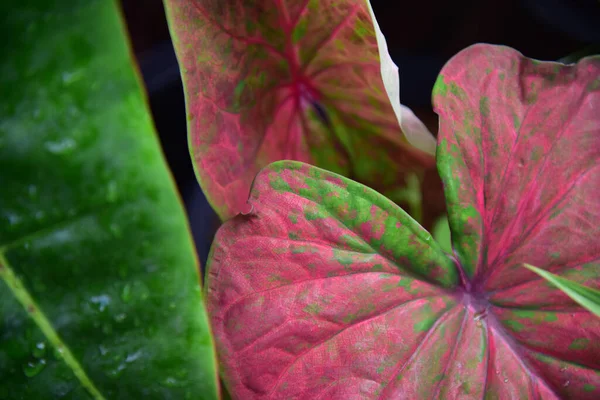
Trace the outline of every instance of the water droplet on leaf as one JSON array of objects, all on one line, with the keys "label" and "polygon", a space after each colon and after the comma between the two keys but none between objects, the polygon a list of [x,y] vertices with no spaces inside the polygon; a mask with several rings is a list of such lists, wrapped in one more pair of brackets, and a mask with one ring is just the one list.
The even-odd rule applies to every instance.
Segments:
[{"label": "water droplet on leaf", "polygon": [[128,355],[125,360],[128,363],[130,363],[138,359],[143,353],[140,349],[136,352]]},{"label": "water droplet on leaf", "polygon": [[101,344],[98,348],[101,356],[106,356],[108,353],[108,349],[102,345]]},{"label": "water droplet on leaf", "polygon": [[106,372],[107,376],[111,377],[112,378],[118,378],[126,368],[125,364],[121,363],[122,364],[119,364],[117,368],[115,368],[111,369]]},{"label": "water droplet on leaf", "polygon": [[10,226],[14,226],[19,225],[22,219],[19,215],[8,212],[9,213],[5,214],[7,219]]},{"label": "water droplet on leaf", "polygon": [[33,356],[37,358],[40,358],[44,356],[46,351],[46,344],[43,342],[38,342],[34,347],[33,352]]},{"label": "water droplet on leaf", "polygon": [[126,314],[124,313],[120,313],[115,316],[114,319],[117,323],[123,322],[126,318]]},{"label": "water droplet on leaf", "polygon": [[65,85],[69,85],[79,80],[83,77],[83,71],[84,70],[80,69],[79,70],[71,71],[67,71],[63,72],[61,77],[62,81]]},{"label": "water droplet on leaf", "polygon": [[23,371],[26,376],[31,378],[37,375],[45,368],[46,364],[46,360],[44,359],[38,359],[40,360],[36,360],[30,361],[23,366]]},{"label": "water droplet on leaf", "polygon": [[508,383],[509,380],[505,378],[504,381],[504,383]]},{"label": "water droplet on leaf", "polygon": [[102,294],[104,295],[94,296],[90,299],[90,301],[95,307],[98,311],[102,312],[107,308],[110,303],[111,299],[108,295]]},{"label": "water droplet on leaf", "polygon": [[53,353],[54,357],[57,359],[62,359],[62,356],[64,352],[64,348],[63,347],[59,345],[58,347],[54,348]]},{"label": "water droplet on leaf", "polygon": [[162,381],[162,385],[172,388],[178,387],[182,387],[183,385],[184,384],[176,379],[177,378],[171,377],[167,377]]},{"label": "water droplet on leaf", "polygon": [[76,146],[76,142],[71,138],[65,138],[58,141],[50,141],[45,143],[45,147],[50,153],[60,155],[67,154],[74,150]]}]

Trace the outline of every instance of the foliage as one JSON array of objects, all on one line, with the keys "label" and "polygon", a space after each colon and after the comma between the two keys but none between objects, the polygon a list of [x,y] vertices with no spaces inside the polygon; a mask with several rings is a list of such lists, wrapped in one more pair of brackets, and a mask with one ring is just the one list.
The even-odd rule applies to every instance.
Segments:
[{"label": "foliage", "polygon": [[600,58],[587,58],[572,66],[529,60],[511,48],[477,44],[457,54],[442,70],[434,90],[434,106],[441,118],[436,161],[445,189],[454,256],[444,252],[431,236],[399,207],[375,191],[333,173],[298,162],[284,161],[272,164],[257,175],[249,200],[253,211],[223,224],[215,239],[207,273],[207,302],[223,373],[234,398],[560,398],[597,399],[600,395],[600,320],[552,284],[521,265],[527,262],[596,290],[600,284],[600,231],[600,154]]},{"label": "foliage", "polygon": [[215,356],[201,294],[197,265],[184,214],[161,153],[132,62],[115,2],[73,0],[58,2],[36,1],[4,1],[0,7],[1,53],[5,56],[0,63],[0,308],[0,399],[140,399],[144,398],[179,399],[217,396]]},{"label": "foliage", "polygon": [[[383,35],[372,21],[369,2],[352,0],[234,0],[218,1],[196,0],[166,0],[165,3],[185,88],[191,150],[199,182],[208,199],[222,219],[228,219],[243,210],[252,180],[260,169],[273,161],[290,159],[308,162],[368,184],[409,209],[413,216],[432,212],[422,209],[419,185],[428,169],[434,168],[432,136],[410,111],[399,105],[397,68],[390,59]],[[408,138],[423,150],[412,146],[402,133],[398,121],[402,116],[407,120]],[[417,185],[406,194],[409,181],[416,181]],[[440,183],[438,203],[443,203]]]}]

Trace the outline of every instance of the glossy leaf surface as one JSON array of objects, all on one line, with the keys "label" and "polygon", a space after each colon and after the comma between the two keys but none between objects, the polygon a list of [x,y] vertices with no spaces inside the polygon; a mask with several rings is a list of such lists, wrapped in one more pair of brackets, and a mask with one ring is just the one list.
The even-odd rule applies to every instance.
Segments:
[{"label": "glossy leaf surface", "polygon": [[[425,169],[434,167],[433,156],[411,146],[402,133],[387,93],[397,98],[398,79],[395,67],[388,54],[383,35],[377,35],[371,18],[368,1],[342,0],[267,0],[166,0],[165,4],[185,86],[191,151],[200,183],[210,202],[224,220],[243,210],[252,180],[260,169],[271,162],[284,159],[305,161],[367,183],[403,204],[401,196],[395,197],[409,175],[421,176]],[[431,151],[431,134],[427,131],[416,130],[410,141]],[[379,48],[384,49],[381,64]]]},{"label": "glossy leaf surface", "polygon": [[[225,378],[234,396],[244,398],[344,399],[349,398],[468,398],[597,399],[600,395],[600,320],[522,264],[529,262],[597,290],[599,279],[597,229],[600,212],[600,181],[597,175],[600,129],[598,103],[600,68],[598,60],[587,59],[574,66],[533,62],[509,48],[481,45],[463,50],[444,67],[433,96],[441,121],[437,163],[445,185],[455,258],[449,255],[418,225],[389,200],[359,184],[305,164],[290,162],[273,163],[258,175],[249,199],[253,212],[226,223],[217,234],[208,267],[207,301]],[[521,225],[529,228],[516,240]],[[586,182],[585,192],[577,185]],[[508,185],[500,184],[503,175]]]},{"label": "glossy leaf surface", "polygon": [[0,4],[0,54],[0,180],[0,399],[176,399],[217,397],[214,352],[202,300],[196,261],[184,214],[160,150],[127,46],[125,31],[115,2],[100,0],[41,1],[9,1]]}]

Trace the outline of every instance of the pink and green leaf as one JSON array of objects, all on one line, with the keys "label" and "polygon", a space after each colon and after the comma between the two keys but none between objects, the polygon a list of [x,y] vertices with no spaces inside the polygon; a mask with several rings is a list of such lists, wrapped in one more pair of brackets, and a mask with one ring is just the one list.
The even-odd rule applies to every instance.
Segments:
[{"label": "pink and green leaf", "polygon": [[600,286],[600,244],[597,239],[600,222],[600,59],[585,59],[572,66],[533,61],[506,47],[479,45],[463,50],[444,67],[435,89],[434,102],[441,121],[438,148],[438,168],[445,185],[454,255],[449,255],[404,211],[375,191],[333,173],[290,160],[269,165],[256,176],[249,201],[252,212],[225,223],[216,236],[208,266],[207,301],[225,379],[234,397],[249,399],[272,398],[497,398],[600,399],[600,320],[558,288],[522,266],[526,262],[595,290]]},{"label": "pink and green leaf", "polygon": [[522,266],[525,262],[596,290],[600,285],[600,173],[600,58],[585,58],[575,65],[530,60],[511,48],[478,44],[459,53],[443,69],[434,88],[434,106],[440,117],[437,155],[439,171],[444,184],[454,251],[473,294],[486,297],[499,329],[514,340],[512,345],[521,361],[528,369],[529,382],[545,381],[558,396],[580,398],[600,398],[600,323],[561,290]]},{"label": "pink and green leaf", "polygon": [[[344,0],[164,0],[185,87],[191,151],[198,179],[209,201],[223,220],[239,213],[248,197],[252,180],[260,169],[273,161],[290,159],[308,162],[363,182],[391,196],[404,186],[406,177],[411,174],[422,176],[425,170],[435,168],[431,150],[432,137],[428,131],[417,130],[405,138],[399,126],[398,78],[379,28],[374,25],[368,1]],[[394,97],[392,106],[388,94]],[[410,143],[426,150],[421,151]]]}]

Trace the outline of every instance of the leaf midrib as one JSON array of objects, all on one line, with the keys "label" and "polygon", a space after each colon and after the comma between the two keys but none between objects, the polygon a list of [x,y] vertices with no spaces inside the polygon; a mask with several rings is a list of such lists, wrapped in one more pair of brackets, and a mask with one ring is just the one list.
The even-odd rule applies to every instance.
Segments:
[{"label": "leaf midrib", "polygon": [[95,400],[106,400],[90,379],[81,365],[70,350],[61,339],[49,320],[39,307],[20,279],[16,275],[4,254],[0,251],[0,276],[17,300],[23,307],[25,311],[35,323],[42,332],[49,342],[57,351],[61,356],[63,360],[77,378],[81,384]]}]

